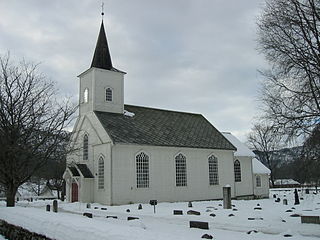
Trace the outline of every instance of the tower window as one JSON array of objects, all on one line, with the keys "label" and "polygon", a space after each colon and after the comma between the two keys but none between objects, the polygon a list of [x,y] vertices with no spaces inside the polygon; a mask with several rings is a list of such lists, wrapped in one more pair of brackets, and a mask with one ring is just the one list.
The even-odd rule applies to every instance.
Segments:
[{"label": "tower window", "polygon": [[83,160],[88,160],[88,136],[86,133],[83,138]]},{"label": "tower window", "polygon": [[87,88],[85,88],[83,98],[84,103],[88,103],[89,99],[89,89]]},{"label": "tower window", "polygon": [[212,155],[208,158],[209,170],[209,185],[217,185],[219,184],[218,171],[218,162],[217,158],[213,155]]},{"label": "tower window", "polygon": [[176,171],[176,186],[187,186],[187,176],[186,161],[186,157],[182,154],[181,153],[175,157]]},{"label": "tower window", "polygon": [[235,182],[241,182],[241,166],[239,160],[236,160],[234,163],[234,172]]},{"label": "tower window", "polygon": [[143,152],[142,152],[136,156],[136,171],[137,188],[148,188],[149,186],[149,156],[147,155]]},{"label": "tower window", "polygon": [[102,156],[99,158],[98,165],[98,189],[104,189],[104,158]]},{"label": "tower window", "polygon": [[113,98],[112,93],[112,89],[111,88],[107,88],[106,91],[106,100],[107,102],[111,102],[112,100],[112,96]]}]

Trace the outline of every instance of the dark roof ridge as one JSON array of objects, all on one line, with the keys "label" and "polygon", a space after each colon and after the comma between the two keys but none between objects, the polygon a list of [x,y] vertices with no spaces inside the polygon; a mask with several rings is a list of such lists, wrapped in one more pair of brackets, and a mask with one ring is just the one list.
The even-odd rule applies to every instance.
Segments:
[{"label": "dark roof ridge", "polygon": [[163,111],[170,112],[178,113],[189,114],[194,115],[198,115],[202,116],[202,114],[198,113],[189,112],[181,111],[173,110],[158,108],[145,106],[141,106],[128,104],[124,104],[124,106],[135,107],[143,108],[148,109]]}]

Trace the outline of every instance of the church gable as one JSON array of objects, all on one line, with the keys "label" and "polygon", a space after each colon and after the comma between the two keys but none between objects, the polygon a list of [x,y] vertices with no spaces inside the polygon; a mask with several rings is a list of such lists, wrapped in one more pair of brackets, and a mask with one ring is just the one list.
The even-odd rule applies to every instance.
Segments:
[{"label": "church gable", "polygon": [[177,147],[202,148],[207,149],[236,150],[234,146],[200,114],[187,113],[135,106],[129,105],[125,105],[125,109],[130,112],[134,113],[134,116],[129,116],[122,114],[94,111],[100,122],[111,138],[114,143],[146,145],[158,146]]}]

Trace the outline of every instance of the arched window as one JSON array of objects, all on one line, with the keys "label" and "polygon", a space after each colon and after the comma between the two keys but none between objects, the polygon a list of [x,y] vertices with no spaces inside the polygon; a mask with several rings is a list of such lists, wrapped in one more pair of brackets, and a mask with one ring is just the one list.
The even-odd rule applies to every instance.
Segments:
[{"label": "arched window", "polygon": [[98,161],[98,189],[104,189],[104,158],[101,156]]},{"label": "arched window", "polygon": [[186,162],[186,158],[183,154],[179,153],[175,158],[176,170],[176,186],[187,186],[187,179]]},{"label": "arched window", "polygon": [[89,89],[87,88],[85,88],[83,98],[84,103],[88,103],[89,99]]},{"label": "arched window", "polygon": [[261,187],[261,178],[258,174],[256,177],[256,187]]},{"label": "arched window", "polygon": [[106,91],[106,101],[110,102],[111,100],[112,102],[112,96],[113,98],[112,93],[112,89],[111,88],[107,88]]},{"label": "arched window", "polygon": [[136,178],[137,188],[148,188],[149,186],[149,156],[143,152],[142,152],[136,156]]},{"label": "arched window", "polygon": [[241,182],[241,168],[239,160],[236,160],[234,163],[234,172],[235,182]]},{"label": "arched window", "polygon": [[88,160],[88,136],[86,133],[83,138],[83,160]]},{"label": "arched window", "polygon": [[219,184],[218,169],[218,162],[217,158],[213,155],[212,155],[208,158],[209,172],[209,185],[217,185]]}]

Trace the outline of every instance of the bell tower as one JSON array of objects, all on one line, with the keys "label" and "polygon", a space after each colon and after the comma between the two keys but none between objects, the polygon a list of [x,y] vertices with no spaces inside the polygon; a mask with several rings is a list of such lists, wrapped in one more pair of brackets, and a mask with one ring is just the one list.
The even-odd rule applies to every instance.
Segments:
[{"label": "bell tower", "polygon": [[102,19],[98,38],[91,65],[89,69],[78,76],[80,78],[79,99],[79,104],[80,108],[79,113],[81,115],[94,111],[110,112],[115,113],[123,114],[124,110],[124,76],[126,73],[113,67],[103,21]]}]

